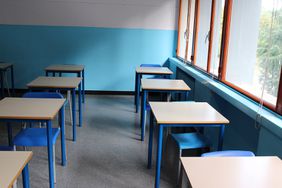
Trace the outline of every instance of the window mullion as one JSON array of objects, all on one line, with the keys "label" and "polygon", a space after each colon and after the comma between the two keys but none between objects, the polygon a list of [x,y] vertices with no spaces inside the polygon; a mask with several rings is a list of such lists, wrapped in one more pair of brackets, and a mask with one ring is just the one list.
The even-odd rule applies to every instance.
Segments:
[{"label": "window mullion", "polygon": [[279,86],[277,100],[276,108],[276,112],[280,114],[281,116],[282,114],[282,68],[280,72],[280,77]]},{"label": "window mullion", "polygon": [[224,20],[222,36],[221,55],[219,69],[219,79],[223,81],[225,81],[226,73],[226,69],[228,57],[228,51],[230,32],[231,20],[232,8],[233,0],[226,0],[225,3],[224,16]]}]

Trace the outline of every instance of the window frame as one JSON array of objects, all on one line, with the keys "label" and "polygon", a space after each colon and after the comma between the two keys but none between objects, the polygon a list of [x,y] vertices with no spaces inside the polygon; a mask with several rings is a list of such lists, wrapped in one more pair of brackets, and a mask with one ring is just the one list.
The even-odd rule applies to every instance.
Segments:
[{"label": "window frame", "polygon": [[[211,65],[211,58],[213,47],[212,45],[214,33],[214,25],[216,0],[212,0],[210,28],[209,44],[208,55],[207,70],[202,69],[201,67],[197,66],[197,61],[196,57],[197,51],[197,46],[199,26],[200,6],[200,0],[195,0],[195,12],[193,42],[191,61],[191,65],[202,72],[216,79],[235,90],[249,98],[258,103],[262,102],[263,106],[264,106],[278,114],[282,116],[282,68],[281,70],[278,89],[277,101],[276,106],[266,101],[261,99],[253,94],[226,80],[226,76],[228,59],[229,45],[231,24],[233,0],[225,0],[223,20],[222,33],[221,43],[220,50],[220,58],[218,72],[218,76],[214,75],[215,74],[210,73]],[[187,58],[187,50],[186,48],[185,60],[184,58],[185,63],[188,63]],[[181,14],[179,14],[178,22],[180,23],[180,18]],[[182,60],[184,59],[177,56],[177,58]],[[178,30],[180,27],[178,24]]]},{"label": "window frame", "polygon": [[276,107],[276,112],[281,115],[282,115],[282,70],[281,68],[280,74],[280,78],[278,92]]}]

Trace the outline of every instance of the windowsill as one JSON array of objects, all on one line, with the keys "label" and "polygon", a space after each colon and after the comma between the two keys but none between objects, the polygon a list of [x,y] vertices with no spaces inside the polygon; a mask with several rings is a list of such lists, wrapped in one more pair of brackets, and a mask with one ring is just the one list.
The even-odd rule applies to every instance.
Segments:
[{"label": "windowsill", "polygon": [[[209,77],[193,67],[185,64],[176,58],[169,58],[169,61],[174,64],[180,69],[188,74],[201,83],[206,86],[212,91],[216,93],[230,103],[253,119],[257,119],[257,113],[259,109],[259,105],[258,104],[242,94],[220,82]],[[282,117],[277,114],[271,111],[264,107],[261,111],[261,119],[258,119],[262,126],[266,128],[272,132],[279,137],[282,138]]]}]

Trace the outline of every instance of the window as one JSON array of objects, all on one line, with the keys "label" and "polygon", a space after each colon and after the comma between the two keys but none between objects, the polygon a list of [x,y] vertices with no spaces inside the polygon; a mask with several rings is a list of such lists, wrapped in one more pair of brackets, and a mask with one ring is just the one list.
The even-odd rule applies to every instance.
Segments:
[{"label": "window", "polygon": [[263,0],[259,1],[255,0],[251,0],[247,1],[243,0],[237,0],[233,2],[231,18],[228,54],[226,66],[226,75],[223,77],[226,82],[247,94],[259,99],[262,97],[269,105],[275,106],[277,102],[278,89],[282,62],[282,0]]},{"label": "window", "polygon": [[185,59],[186,53],[187,40],[186,39],[187,24],[188,10],[188,0],[180,0],[180,5],[179,3],[180,8],[179,15],[179,22],[178,41],[177,56],[179,56],[181,58]]},{"label": "window", "polygon": [[220,59],[221,41],[222,38],[223,20],[225,0],[200,0],[198,4],[198,17],[197,21],[199,22],[198,25],[196,37],[195,54],[195,65],[201,69],[206,71],[214,75],[218,76],[218,71]]},{"label": "window", "polygon": [[210,41],[208,63],[207,71],[212,74],[218,76],[218,72],[220,60],[221,47],[222,41],[222,34],[223,26],[224,12],[225,0],[213,0],[212,9],[211,25],[210,34]]},{"label": "window", "polygon": [[194,23],[195,2],[195,1],[196,0],[180,0],[179,20],[178,25],[179,23],[178,37],[178,41],[177,56],[187,61],[187,60],[191,60],[192,51],[193,43]]},{"label": "window", "polygon": [[210,36],[210,28],[212,1],[210,0],[200,0],[199,3],[198,7],[199,13],[198,12],[199,17],[198,20],[197,39],[197,44],[195,48],[196,53],[195,56],[196,57],[195,61],[195,65],[204,70],[207,70],[208,55]]},{"label": "window", "polygon": [[184,0],[180,0],[179,28],[178,45],[178,56],[182,57],[185,61],[191,61],[194,66],[208,73],[217,77],[217,79],[230,86],[258,102],[263,102],[264,105],[282,115],[282,80],[281,76],[282,56],[282,0]]}]

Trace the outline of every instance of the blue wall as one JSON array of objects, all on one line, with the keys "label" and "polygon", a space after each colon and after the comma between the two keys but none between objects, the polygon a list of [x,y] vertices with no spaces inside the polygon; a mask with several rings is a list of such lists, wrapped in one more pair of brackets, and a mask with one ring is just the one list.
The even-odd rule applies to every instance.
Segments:
[{"label": "blue wall", "polygon": [[16,88],[25,88],[26,83],[39,76],[44,74],[44,68],[51,64],[60,64],[64,63],[73,64],[84,64],[86,67],[86,90],[93,90],[128,91],[132,91],[134,87],[134,75],[135,67],[143,63],[157,63],[161,64],[165,62],[167,58],[173,56],[176,48],[176,38],[177,34],[175,30],[159,30],[137,29],[102,28],[90,27],[75,27],[53,26],[31,26],[9,25],[0,25],[0,61],[7,61],[15,64],[15,80]]}]

